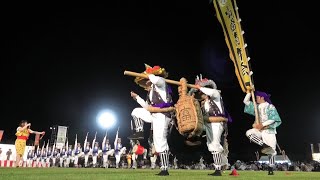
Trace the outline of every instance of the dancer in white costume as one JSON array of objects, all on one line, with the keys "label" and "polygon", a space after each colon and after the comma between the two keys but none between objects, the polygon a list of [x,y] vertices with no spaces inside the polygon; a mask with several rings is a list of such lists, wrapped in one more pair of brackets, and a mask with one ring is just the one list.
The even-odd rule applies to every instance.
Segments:
[{"label": "dancer in white costume", "polygon": [[226,124],[228,120],[228,116],[225,110],[221,95],[217,88],[217,87],[214,81],[206,79],[203,79],[201,75],[198,78],[197,76],[195,84],[197,85],[197,89],[191,89],[189,93],[193,95],[196,99],[200,99],[201,103],[201,107],[204,117],[204,122],[207,140],[207,145],[208,149],[212,154],[215,168],[215,172],[208,175],[217,176],[221,176],[221,167],[228,163],[227,157],[224,149],[222,143],[221,137],[223,132],[227,129]]},{"label": "dancer in white costume", "polygon": [[135,93],[131,91],[131,95],[141,106],[141,108],[135,108],[131,114],[135,122],[136,128],[136,133],[129,137],[129,139],[139,139],[143,138],[143,122],[152,123],[153,127],[153,139],[155,147],[155,151],[159,153],[162,166],[161,167],[161,172],[156,175],[165,176],[169,175],[168,171],[169,161],[169,154],[168,156],[169,147],[167,142],[167,138],[169,126],[172,120],[172,112],[174,111],[172,99],[172,92],[170,88],[164,80],[168,75],[164,68],[157,66],[151,67],[146,64],[146,70],[142,73],[148,75],[149,81],[138,77],[135,80],[136,83],[147,90],[148,92],[147,100],[145,101],[139,96]]},{"label": "dancer in white costume", "polygon": [[34,151],[33,150],[29,150],[28,154],[27,155],[27,167],[32,167],[32,164],[34,156]]},{"label": "dancer in white costume", "polygon": [[77,143],[77,146],[74,150],[74,166],[77,167],[78,167],[78,163],[79,157],[82,151],[81,144],[79,143]]},{"label": "dancer in white costume", "polygon": [[52,161],[53,165],[51,166],[55,167],[56,165],[56,159],[58,156],[58,151],[59,150],[55,149],[52,155]]},{"label": "dancer in white costume", "polygon": [[130,149],[132,156],[131,155],[132,163],[132,169],[137,169],[137,157],[138,157],[133,151],[136,144],[136,140],[134,140],[130,139],[131,151]]},{"label": "dancer in white costume", "polygon": [[65,163],[65,167],[69,167],[71,162],[72,156],[72,151],[73,153],[72,146],[73,145],[69,145],[68,149],[66,153]]},{"label": "dancer in white costume", "polygon": [[177,164],[178,160],[176,156],[174,158],[174,169],[178,169],[178,162]]},{"label": "dancer in white costume", "polygon": [[109,156],[113,156],[114,152],[114,149],[112,149],[110,143],[109,144],[109,139],[107,139],[106,138],[105,143],[102,144],[103,161],[103,166],[104,168],[108,168],[109,166]]},{"label": "dancer in white costume", "polygon": [[34,151],[33,158],[33,162],[32,167],[37,167],[37,153],[35,149]]},{"label": "dancer in white costume", "polygon": [[[137,160],[139,155],[142,155],[137,153],[139,152],[136,152],[140,146],[140,148],[142,147],[143,149],[142,156],[143,154],[143,160],[146,160],[147,158],[147,149],[145,148],[140,145],[140,141],[138,140],[129,140],[133,142],[130,143],[133,145],[132,148],[132,161],[133,163],[132,168],[135,169],[137,168]],[[140,151],[139,153],[141,153]]]},{"label": "dancer in white costume", "polygon": [[99,143],[97,142],[96,141],[92,150],[92,155],[93,163],[93,167],[96,167],[97,165],[97,160],[99,149]]},{"label": "dancer in white costume", "polygon": [[43,150],[41,156],[41,165],[42,167],[46,167],[46,161],[47,157],[46,150]]},{"label": "dancer in white costume", "polygon": [[67,154],[65,147],[64,145],[60,151],[59,156],[59,161],[60,167],[64,167],[63,166],[66,156],[66,152]]},{"label": "dancer in white costume", "polygon": [[115,151],[116,164],[116,168],[119,168],[119,164],[121,159],[121,156],[125,154],[126,148],[127,147],[123,147],[121,142],[121,138],[119,138],[119,131],[118,129],[114,143],[114,147],[115,147],[114,151]]},{"label": "dancer in white costume", "polygon": [[88,166],[88,162],[89,156],[91,152],[91,149],[90,144],[91,143],[87,142],[86,147],[84,149],[84,156],[85,160],[84,165],[86,168]]},{"label": "dancer in white costume", "polygon": [[200,168],[199,166],[200,170],[204,170],[206,166],[204,164],[204,160],[202,156],[201,157],[199,161],[199,164]]},{"label": "dancer in white costume", "polygon": [[35,158],[36,156],[36,167],[41,167],[41,151],[38,147],[36,154]]},{"label": "dancer in white costume", "polygon": [[46,163],[48,166],[49,168],[50,166],[50,162],[52,155],[52,149],[53,148],[49,147],[46,155],[47,155],[46,159]]},{"label": "dancer in white costume", "polygon": [[[277,132],[276,129],[282,122],[280,117],[275,107],[272,103],[270,99],[270,95],[264,92],[258,91],[255,92],[256,100],[258,107],[258,113],[260,124],[254,124],[252,129],[251,129],[246,132],[246,136],[253,142],[263,147],[262,153],[267,154],[269,158],[269,162],[268,175],[274,175],[273,169],[275,161],[274,158],[277,153],[276,148],[277,141],[276,136]],[[253,101],[250,101],[251,96],[251,92],[248,92],[246,96],[243,101],[245,105],[245,113],[255,116]]]}]

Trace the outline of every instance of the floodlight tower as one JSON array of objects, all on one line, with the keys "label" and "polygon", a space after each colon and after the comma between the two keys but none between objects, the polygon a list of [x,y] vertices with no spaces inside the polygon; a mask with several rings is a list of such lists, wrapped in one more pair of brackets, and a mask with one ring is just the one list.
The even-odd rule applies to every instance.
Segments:
[{"label": "floodlight tower", "polygon": [[58,125],[54,125],[50,127],[51,133],[50,141],[48,142],[50,142],[50,146],[53,146],[56,141],[57,137]]}]

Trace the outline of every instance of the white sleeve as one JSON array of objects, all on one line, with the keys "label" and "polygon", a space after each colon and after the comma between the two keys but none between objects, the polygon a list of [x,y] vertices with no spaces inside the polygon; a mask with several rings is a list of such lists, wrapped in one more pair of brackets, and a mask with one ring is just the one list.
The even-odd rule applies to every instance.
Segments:
[{"label": "white sleeve", "polygon": [[262,123],[263,126],[267,126],[275,122],[274,120],[268,120]]},{"label": "white sleeve", "polygon": [[165,86],[165,82],[164,78],[157,76],[156,76],[152,74],[151,74],[147,76],[149,77],[149,79],[152,83],[153,84],[158,87],[162,87]]},{"label": "white sleeve", "polygon": [[249,105],[250,103],[251,93],[247,93],[243,101],[243,102],[245,105]]},{"label": "white sleeve", "polygon": [[138,103],[142,106],[140,107],[147,108],[148,106],[147,102],[143,100],[140,96],[137,96],[136,99],[137,103]]},{"label": "white sleeve", "polygon": [[220,98],[220,94],[218,90],[210,88],[202,87],[199,89],[205,94],[211,97],[218,98]]}]

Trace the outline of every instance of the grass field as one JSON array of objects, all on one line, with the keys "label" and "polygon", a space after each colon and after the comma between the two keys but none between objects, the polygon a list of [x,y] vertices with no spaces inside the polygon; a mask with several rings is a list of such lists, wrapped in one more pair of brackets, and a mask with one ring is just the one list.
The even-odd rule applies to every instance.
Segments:
[{"label": "grass field", "polygon": [[208,170],[170,170],[170,176],[163,177],[159,177],[155,175],[159,170],[141,169],[136,170],[128,169],[78,169],[48,168],[43,168],[39,169],[33,168],[0,168],[0,180],[9,180],[13,179],[20,180],[28,179],[37,180],[39,179],[44,180],[48,180],[52,179],[59,180],[71,180],[78,179],[93,180],[97,180],[104,179],[102,180],[117,179],[135,179],[139,180],[160,179],[186,180],[191,179],[233,179],[237,180],[246,179],[295,179],[299,180],[306,179],[320,179],[320,173],[314,172],[288,172],[286,173],[282,171],[276,172],[274,176],[268,176],[266,172],[242,171],[238,171],[239,176],[230,176],[230,171],[225,172],[222,177],[218,177],[208,176],[207,174],[213,172]]}]

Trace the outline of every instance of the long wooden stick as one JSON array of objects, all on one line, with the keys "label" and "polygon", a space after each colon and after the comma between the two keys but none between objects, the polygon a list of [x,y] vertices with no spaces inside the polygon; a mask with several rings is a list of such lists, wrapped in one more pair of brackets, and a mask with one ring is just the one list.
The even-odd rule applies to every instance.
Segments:
[{"label": "long wooden stick", "polygon": [[[259,115],[257,105],[255,98],[255,95],[253,89],[251,92],[252,100],[254,105],[255,117],[255,122],[256,124],[260,124]],[[252,82],[250,79],[250,83],[252,87]]]},{"label": "long wooden stick", "polygon": [[[124,75],[132,76],[137,77],[146,78],[144,79],[149,79],[147,75],[143,74],[130,71],[124,71]],[[165,82],[169,83],[167,84],[172,84],[180,86],[182,84],[178,81],[171,80],[169,79],[165,79]],[[192,84],[187,84],[187,87],[190,88],[197,88],[197,86]]]}]

